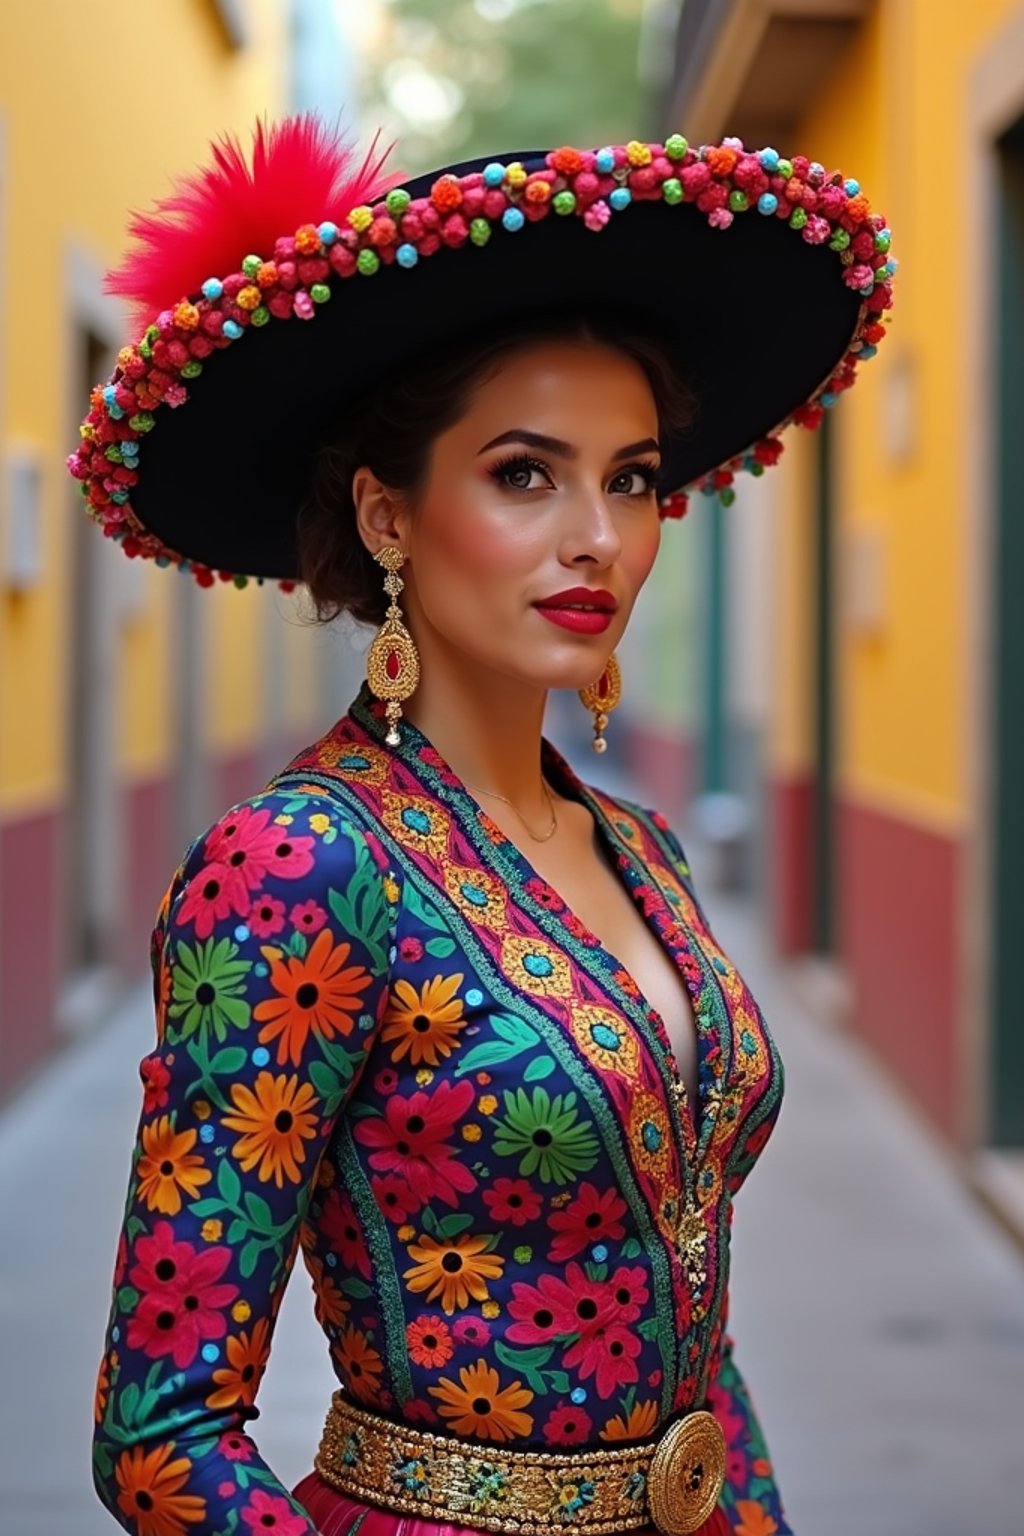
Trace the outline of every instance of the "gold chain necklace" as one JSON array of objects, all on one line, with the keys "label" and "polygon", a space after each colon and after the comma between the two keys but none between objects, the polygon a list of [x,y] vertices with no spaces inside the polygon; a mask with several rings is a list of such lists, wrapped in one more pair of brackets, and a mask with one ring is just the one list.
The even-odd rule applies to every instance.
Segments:
[{"label": "gold chain necklace", "polygon": [[552,817],[551,825],[547,832],[540,837],[533,833],[525,819],[512,800],[497,792],[483,788],[463,779],[463,783],[469,788],[501,800],[513,810],[533,841],[538,842],[545,842],[552,837],[557,828],[557,816],[552,798],[545,780],[542,777],[541,783]]}]

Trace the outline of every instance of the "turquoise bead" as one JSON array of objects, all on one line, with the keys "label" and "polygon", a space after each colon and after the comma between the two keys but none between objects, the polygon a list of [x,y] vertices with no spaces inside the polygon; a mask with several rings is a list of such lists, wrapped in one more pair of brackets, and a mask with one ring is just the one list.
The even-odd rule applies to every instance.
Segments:
[{"label": "turquoise bead", "polygon": [[778,208],[778,198],[772,193],[768,192],[761,195],[758,201],[758,209],[760,213],[767,216],[771,216],[775,214]]},{"label": "turquoise bead", "polygon": [[419,259],[419,253],[414,245],[406,243],[398,247],[396,253],[396,260],[399,265],[408,269],[414,267]]},{"label": "turquoise bead", "polygon": [[484,168],[483,177],[485,185],[492,188],[502,186],[505,174],[505,166],[498,162],[491,162]]},{"label": "turquoise bead", "polygon": [[861,189],[860,184],[856,179],[851,178],[844,181],[844,189],[849,197],[854,197],[858,195]]},{"label": "turquoise bead", "polygon": [[339,233],[337,225],[332,221],[325,221],[318,226],[318,236],[321,242],[325,246],[329,246],[333,244],[337,241]]},{"label": "turquoise bead", "polygon": [[525,222],[525,216],[518,207],[508,207],[502,215],[502,222],[505,229],[511,232],[515,232],[521,229]]},{"label": "turquoise bead", "polygon": [[201,289],[203,296],[210,301],[214,301],[220,298],[223,292],[223,284],[219,279],[213,278],[209,278],[203,282]]},{"label": "turquoise bead", "polygon": [[239,323],[232,319],[225,320],[223,328],[223,334],[231,340],[239,339],[244,333],[244,329]]},{"label": "turquoise bead", "polygon": [[598,151],[595,158],[595,167],[599,174],[606,175],[611,173],[615,167],[615,160],[614,151],[608,146]]},{"label": "turquoise bead", "polygon": [[614,211],[620,211],[629,205],[632,200],[632,195],[629,189],[625,187],[618,187],[609,194],[608,202]]},{"label": "turquoise bead", "polygon": [[771,174],[775,172],[778,168],[780,163],[780,158],[778,152],[774,148],[769,146],[762,149],[759,153],[758,157],[762,169]]}]

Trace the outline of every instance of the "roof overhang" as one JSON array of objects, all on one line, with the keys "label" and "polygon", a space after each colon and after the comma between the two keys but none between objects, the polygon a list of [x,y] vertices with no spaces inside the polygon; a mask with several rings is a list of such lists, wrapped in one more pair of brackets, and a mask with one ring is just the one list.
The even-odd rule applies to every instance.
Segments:
[{"label": "roof overhang", "polygon": [[874,0],[684,0],[678,28],[675,77],[669,95],[669,128],[684,132],[692,143],[717,142],[727,133],[738,135],[749,148],[773,144],[784,152],[796,123],[822,85],[872,7]]}]

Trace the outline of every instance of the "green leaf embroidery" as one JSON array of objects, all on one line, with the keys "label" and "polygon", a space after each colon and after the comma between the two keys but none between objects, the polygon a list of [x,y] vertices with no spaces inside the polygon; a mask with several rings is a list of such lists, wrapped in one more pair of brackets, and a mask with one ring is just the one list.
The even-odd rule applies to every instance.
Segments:
[{"label": "green leaf embroidery", "polygon": [[537,1045],[539,1038],[537,1032],[523,1021],[511,1016],[497,1014],[490,1017],[490,1025],[497,1039],[485,1041],[466,1052],[455,1070],[456,1077],[507,1061]]},{"label": "green leaf embroidery", "polygon": [[505,1344],[503,1340],[497,1339],[495,1343],[495,1352],[502,1363],[522,1374],[534,1392],[544,1394],[547,1390],[547,1384],[541,1368],[550,1358],[554,1349],[549,1345],[527,1349],[515,1349]]},{"label": "green leaf embroidery", "polygon": [[232,1207],[237,1206],[241,1191],[241,1183],[238,1175],[227,1158],[223,1158],[219,1163],[217,1178],[217,1187],[224,1200]]},{"label": "green leaf embroidery", "polygon": [[440,959],[448,958],[456,949],[455,941],[450,938],[440,936],[426,941],[425,949],[432,957]]},{"label": "green leaf embroidery", "polygon": [[339,1282],[339,1289],[345,1294],[359,1300],[368,1299],[372,1294],[371,1287],[355,1276],[348,1276]]},{"label": "green leaf embroidery", "polygon": [[239,1260],[239,1269],[243,1278],[251,1278],[256,1268],[262,1250],[264,1246],[255,1239],[249,1239],[242,1248]]},{"label": "green leaf embroidery", "polygon": [[270,1233],[275,1230],[272,1211],[267,1201],[254,1191],[246,1191],[244,1198],[244,1205],[254,1228],[258,1229],[265,1233]]},{"label": "green leaf embroidery", "polygon": [[466,1214],[450,1213],[436,1224],[437,1235],[446,1240],[450,1240],[466,1230],[473,1225],[474,1218],[472,1214]]},{"label": "green leaf embroidery", "polygon": [[555,1070],[556,1064],[553,1058],[547,1055],[543,1055],[534,1058],[528,1063],[523,1073],[524,1081],[536,1081],[547,1077]]}]

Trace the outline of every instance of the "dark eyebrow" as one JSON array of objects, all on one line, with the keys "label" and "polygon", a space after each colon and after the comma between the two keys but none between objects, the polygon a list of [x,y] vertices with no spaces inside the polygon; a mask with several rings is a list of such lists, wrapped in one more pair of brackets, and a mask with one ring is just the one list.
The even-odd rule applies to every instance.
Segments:
[{"label": "dark eyebrow", "polygon": [[[578,451],[565,441],[525,429],[513,429],[494,438],[479,450],[478,455],[498,446],[509,443],[520,443],[543,450],[568,460],[575,460],[578,456]],[[660,451],[660,446],[655,438],[647,438],[620,448],[610,457],[616,462],[643,453]]]}]

